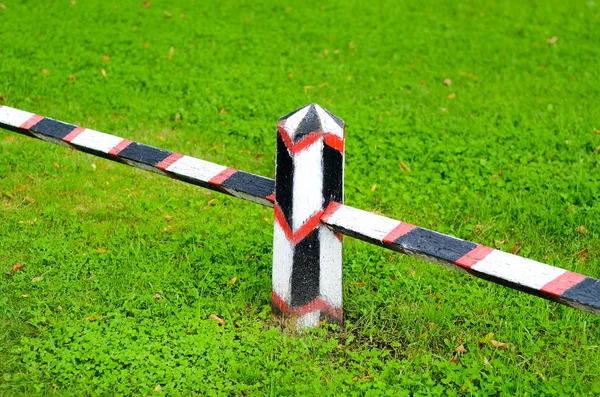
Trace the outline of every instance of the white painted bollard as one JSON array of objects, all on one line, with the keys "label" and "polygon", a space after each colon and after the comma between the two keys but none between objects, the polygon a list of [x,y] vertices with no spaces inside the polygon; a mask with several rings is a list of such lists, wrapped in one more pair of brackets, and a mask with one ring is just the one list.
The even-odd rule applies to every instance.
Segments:
[{"label": "white painted bollard", "polygon": [[278,125],[274,210],[275,216],[273,258],[273,282],[272,303],[274,316],[285,320],[289,326],[299,329],[318,326],[322,319],[332,323],[342,324],[342,236],[321,223],[320,218],[331,201],[343,203],[344,126],[344,122],[318,105],[310,104],[281,118]]}]

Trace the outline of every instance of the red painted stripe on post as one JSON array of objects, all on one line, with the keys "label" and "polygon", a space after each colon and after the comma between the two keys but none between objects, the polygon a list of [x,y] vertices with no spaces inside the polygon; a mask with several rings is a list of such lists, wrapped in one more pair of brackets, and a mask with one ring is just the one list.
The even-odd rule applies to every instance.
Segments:
[{"label": "red painted stripe on post", "polygon": [[288,223],[281,209],[277,203],[275,203],[274,208],[274,217],[275,221],[279,224],[282,229],[288,240],[294,244],[296,244],[301,241],[309,235],[315,228],[319,226],[323,211],[321,210],[317,212],[308,219],[298,230],[294,232]]},{"label": "red painted stripe on post", "polygon": [[475,248],[454,262],[457,265],[466,268],[470,268],[483,259],[495,249],[489,247],[478,245]]},{"label": "red painted stripe on post", "polygon": [[82,127],[76,127],[76,128],[62,139],[64,141],[69,143],[73,140],[84,131],[85,131],[86,128]]},{"label": "red painted stripe on post", "polygon": [[273,291],[272,294],[272,303],[279,309],[283,312],[285,313],[289,313],[290,309],[286,302]]},{"label": "red painted stripe on post", "polygon": [[273,193],[265,197],[266,199],[267,200],[271,202],[271,203],[275,203],[275,194]]},{"label": "red painted stripe on post", "polygon": [[342,207],[342,203],[335,202],[331,201],[333,202],[330,202],[321,218],[321,221],[326,223],[329,219],[338,209]]},{"label": "red painted stripe on post", "polygon": [[108,153],[110,155],[116,156],[123,150],[132,143],[134,143],[132,141],[125,139],[124,138],[121,142],[111,149]]},{"label": "red painted stripe on post", "polygon": [[540,291],[554,296],[560,296],[566,291],[572,287],[578,284],[588,277],[577,273],[567,271],[552,281],[543,286]]},{"label": "red painted stripe on post", "polygon": [[342,308],[334,308],[327,302],[320,297],[317,297],[312,301],[301,306],[297,307],[293,309],[293,313],[298,315],[307,314],[318,310],[319,311],[326,314],[336,318],[341,321],[343,311]]},{"label": "red painted stripe on post", "polygon": [[324,134],[317,132],[312,132],[306,135],[299,141],[294,143],[287,133],[284,128],[280,126],[278,129],[284,143],[288,149],[292,154],[296,154],[301,151],[308,147],[317,141]]},{"label": "red painted stripe on post", "polygon": [[28,130],[39,122],[44,118],[43,116],[35,115],[31,116],[26,122],[21,125],[20,128],[23,129]]},{"label": "red painted stripe on post", "polygon": [[183,155],[176,153],[172,153],[172,154],[162,161],[156,165],[156,169],[157,168],[164,171],[167,168],[173,164],[182,157],[183,157]]},{"label": "red painted stripe on post", "polygon": [[239,170],[231,168],[227,168],[208,181],[210,184],[219,185],[221,184]]},{"label": "red painted stripe on post", "polygon": [[328,132],[325,136],[324,140],[325,144],[326,144],[332,148],[342,153],[344,152],[344,140],[338,136],[334,134]]},{"label": "red painted stripe on post", "polygon": [[417,226],[402,222],[384,237],[383,241],[384,243],[393,244],[395,240],[399,238],[413,230]]}]

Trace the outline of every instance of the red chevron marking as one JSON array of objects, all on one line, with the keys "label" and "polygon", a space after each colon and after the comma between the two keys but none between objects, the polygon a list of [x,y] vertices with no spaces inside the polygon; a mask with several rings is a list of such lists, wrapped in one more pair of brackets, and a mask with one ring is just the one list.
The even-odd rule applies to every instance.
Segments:
[{"label": "red chevron marking", "polygon": [[328,205],[321,219],[323,223],[327,223],[329,219],[338,209],[342,207],[341,203],[331,201]]},{"label": "red chevron marking", "polygon": [[577,273],[567,271],[552,281],[543,286],[540,291],[555,296],[559,297],[566,291],[572,287],[578,284],[582,281],[588,277]]},{"label": "red chevron marking", "polygon": [[338,151],[341,153],[344,153],[344,140],[338,136],[334,134],[328,132],[325,136],[324,140],[325,144]]},{"label": "red chevron marking", "polygon": [[280,297],[279,298],[278,294],[273,291],[272,294],[272,303],[278,307],[282,312],[286,313],[290,313],[290,309],[288,304]]},{"label": "red chevron marking", "polygon": [[278,126],[279,133],[284,143],[288,149],[292,154],[296,154],[301,151],[308,147],[317,141],[322,135],[322,133],[312,132],[304,136],[301,140],[297,142],[293,142],[290,137],[282,126]]},{"label": "red chevron marking", "polygon": [[342,321],[343,308],[335,308],[330,304],[320,297],[318,297],[306,304],[295,308],[290,308],[288,304],[274,292],[272,292],[272,302],[283,312],[287,314],[301,315],[310,313],[318,310],[318,311]]},{"label": "red chevron marking", "polygon": [[31,116],[26,122],[21,125],[20,128],[23,129],[28,130],[39,122],[44,118],[43,116],[35,115]]},{"label": "red chevron marking", "polygon": [[274,206],[274,216],[275,220],[280,226],[284,232],[288,240],[294,244],[298,243],[308,236],[313,230],[319,226],[321,217],[324,211],[320,210],[314,214],[297,230],[293,232],[284,215],[279,205],[275,201]]},{"label": "red chevron marking", "polygon": [[466,268],[470,268],[482,260],[495,249],[489,247],[478,245],[475,248],[457,260],[456,259],[455,264],[461,267]]}]

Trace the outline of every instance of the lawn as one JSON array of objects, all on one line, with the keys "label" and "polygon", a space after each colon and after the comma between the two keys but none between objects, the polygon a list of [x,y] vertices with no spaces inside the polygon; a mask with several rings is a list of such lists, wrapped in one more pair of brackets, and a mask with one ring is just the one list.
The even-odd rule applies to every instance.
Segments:
[{"label": "lawn", "polygon": [[[307,103],[317,102],[347,121],[345,201],[351,205],[598,278],[600,274],[600,4],[596,1],[431,1],[230,1],[0,0],[0,103],[273,178],[277,118]],[[295,336],[282,330],[270,319],[273,210],[6,131],[0,133],[0,395],[530,395],[600,395],[600,318],[354,240],[344,238],[344,329],[321,329]],[[209,316],[213,313],[225,321],[224,327]]]}]

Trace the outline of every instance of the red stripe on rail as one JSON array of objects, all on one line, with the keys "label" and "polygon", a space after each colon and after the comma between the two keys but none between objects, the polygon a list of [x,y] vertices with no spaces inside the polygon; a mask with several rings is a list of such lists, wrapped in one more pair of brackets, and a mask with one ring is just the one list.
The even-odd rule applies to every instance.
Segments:
[{"label": "red stripe on rail", "polygon": [[35,115],[31,116],[26,122],[21,125],[20,128],[23,129],[28,130],[39,122],[44,118],[43,116]]},{"label": "red stripe on rail", "polygon": [[132,143],[134,143],[132,141],[125,139],[124,138],[121,142],[111,149],[108,153],[110,155],[116,156],[123,150]]},{"label": "red stripe on rail", "polygon": [[566,291],[572,287],[578,284],[582,281],[588,277],[577,273],[567,271],[552,281],[546,284],[542,287],[540,291],[549,294],[549,295],[560,296]]}]

